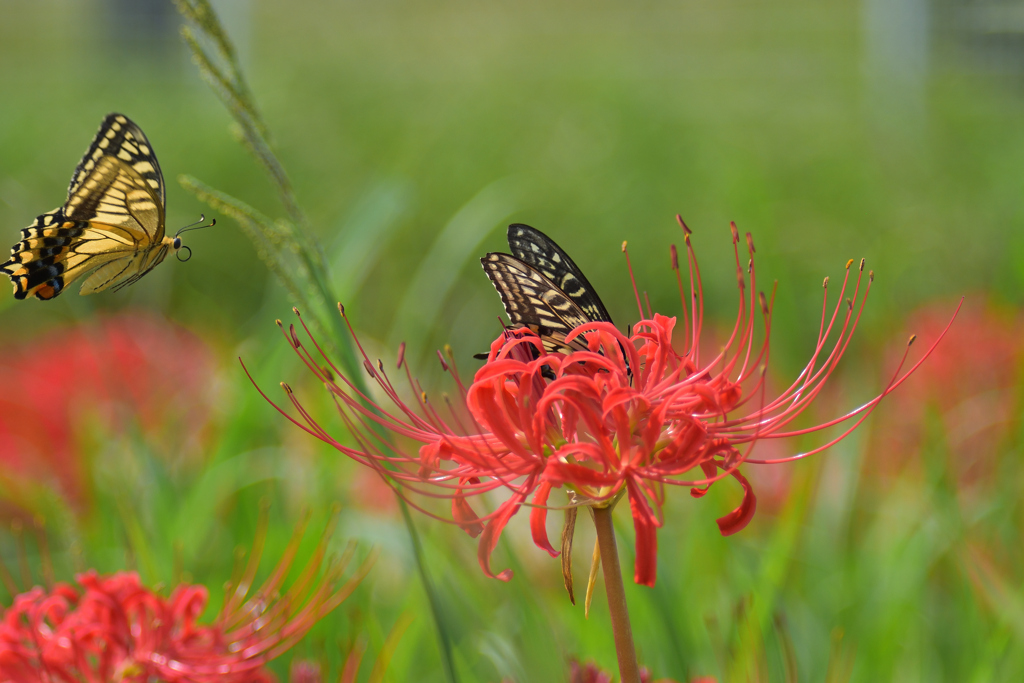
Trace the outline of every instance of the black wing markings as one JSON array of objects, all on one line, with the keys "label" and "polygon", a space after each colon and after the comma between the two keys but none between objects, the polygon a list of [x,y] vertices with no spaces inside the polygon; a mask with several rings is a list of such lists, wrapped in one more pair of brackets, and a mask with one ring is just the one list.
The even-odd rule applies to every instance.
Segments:
[{"label": "black wing markings", "polygon": [[612,322],[611,317],[593,286],[567,253],[549,237],[533,227],[523,224],[513,224],[508,227],[507,238],[512,254],[544,275],[580,307],[591,321],[599,321]]},{"label": "black wing markings", "polygon": [[480,262],[501,297],[506,312],[513,324],[527,326],[541,337],[548,351],[563,352],[586,348],[586,343],[580,338],[567,345],[564,338],[577,326],[590,322],[612,322],[602,302],[587,279],[568,255],[554,241],[538,230],[522,224],[512,224],[508,230],[508,243],[514,255],[497,252],[488,253]]}]

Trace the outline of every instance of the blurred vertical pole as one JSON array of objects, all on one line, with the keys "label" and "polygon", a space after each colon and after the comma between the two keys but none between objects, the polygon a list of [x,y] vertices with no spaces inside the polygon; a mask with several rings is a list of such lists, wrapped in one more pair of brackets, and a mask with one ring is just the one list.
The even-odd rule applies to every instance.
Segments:
[{"label": "blurred vertical pole", "polygon": [[931,0],[863,0],[864,62],[868,114],[872,122],[884,128],[900,128],[902,133],[922,132],[927,124],[927,85],[930,56]]},{"label": "blurred vertical pole", "polygon": [[251,62],[252,28],[253,4],[252,0],[209,0],[222,24],[230,36],[240,64],[248,66]]},{"label": "blurred vertical pole", "polygon": [[102,44],[119,58],[158,64],[165,62],[180,49],[177,34],[177,18],[174,6],[164,0],[105,0],[96,14],[99,26],[107,40]]},{"label": "blurred vertical pole", "polygon": [[[108,40],[103,43],[111,50],[132,60],[145,60],[156,63],[177,61],[181,50],[179,31],[180,19],[172,3],[167,0],[103,0],[100,11],[96,14]],[[250,62],[253,7],[253,0],[210,0],[231,38],[241,64],[246,64]],[[180,60],[191,74],[194,68],[190,60]]]}]

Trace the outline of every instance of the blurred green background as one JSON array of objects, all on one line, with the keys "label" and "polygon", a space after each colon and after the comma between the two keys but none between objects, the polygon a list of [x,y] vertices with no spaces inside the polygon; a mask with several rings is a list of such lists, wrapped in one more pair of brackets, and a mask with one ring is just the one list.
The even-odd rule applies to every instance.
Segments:
[{"label": "blurred green background", "polygon": [[[1018,306],[1024,273],[1024,7],[1019,3],[910,0],[645,3],[302,2],[225,0],[217,2],[283,162],[331,263],[333,283],[371,354],[392,358],[400,341],[425,386],[443,388],[433,350],[450,343],[466,376],[498,330],[499,301],[476,261],[484,252],[505,250],[504,227],[515,220],[541,228],[575,257],[622,328],[637,316],[620,244],[628,239],[640,286],[666,315],[679,309],[667,248],[681,239],[676,213],[694,230],[712,328],[729,328],[735,315],[735,279],[727,221],[754,235],[761,284],[779,281],[771,352],[777,387],[789,384],[815,344],[823,277],[840,278],[847,259],[864,257],[877,277],[861,327],[818,418],[825,419],[860,404],[883,386],[908,335],[919,331],[928,343],[964,294],[963,335],[947,344],[935,376],[907,389],[906,400],[827,453],[778,471],[752,472],[763,503],[752,526],[734,538],[720,538],[713,521],[739,503],[739,490],[721,484],[702,502],[672,491],[661,531],[657,588],[627,587],[641,659],[658,677],[783,680],[789,652],[803,681],[850,681],[1020,681],[1024,675],[1021,539]],[[17,301],[0,287],[0,370],[5,381],[0,420],[16,415],[24,395],[15,360],[46,347],[54,382],[63,358],[50,343],[125,315],[187,329],[206,349],[184,356],[173,345],[149,364],[172,373],[203,367],[181,399],[204,406],[204,413],[161,430],[129,416],[116,424],[68,412],[81,494],[73,500],[55,476],[26,467],[24,443],[0,440],[0,514],[8,519],[45,516],[58,570],[139,568],[146,583],[171,582],[179,569],[214,588],[230,576],[234,546],[251,544],[259,499],[272,502],[268,567],[306,505],[322,524],[331,501],[342,502],[342,536],[382,548],[381,560],[355,595],[294,651],[339,666],[339,645],[365,635],[372,656],[403,612],[415,617],[391,664],[389,680],[442,681],[436,639],[400,516],[366,492],[373,482],[343,457],[290,428],[252,389],[235,359],[241,355],[262,387],[288,380],[314,405],[327,403],[289,353],[272,321],[290,316],[290,302],[231,219],[219,217],[217,227],[185,236],[195,255],[186,265],[170,260],[128,290],[83,298],[71,291],[51,302]],[[147,132],[167,177],[169,231],[211,212],[175,181],[185,172],[274,216],[283,214],[266,179],[231,133],[230,117],[200,78],[178,36],[179,18],[170,3],[0,0],[0,233],[11,245],[36,215],[62,204],[69,176],[105,113],[123,111]],[[557,562],[532,546],[522,513],[495,554],[494,566],[517,570],[509,585],[482,577],[475,559],[476,543],[454,527],[417,517],[463,681],[563,681],[572,655],[616,669],[606,609],[599,594],[589,621],[564,596]],[[594,533],[581,523],[575,557],[582,584]],[[631,567],[632,526],[620,517],[620,550]],[[822,443],[808,438],[770,452],[779,457]],[[14,537],[0,533],[0,558],[16,557]]]}]

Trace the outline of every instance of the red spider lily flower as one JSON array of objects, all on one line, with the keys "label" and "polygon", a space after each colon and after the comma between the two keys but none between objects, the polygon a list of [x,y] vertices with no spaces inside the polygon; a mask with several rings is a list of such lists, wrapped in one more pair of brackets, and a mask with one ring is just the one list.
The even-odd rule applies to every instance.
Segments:
[{"label": "red spider lily flower", "polygon": [[0,384],[8,388],[0,398],[0,478],[13,481],[15,490],[30,482],[49,484],[81,509],[88,501],[89,435],[98,427],[108,433],[123,433],[136,424],[155,449],[165,448],[171,452],[203,452],[197,445],[209,421],[214,397],[210,380],[215,363],[210,349],[194,335],[151,314],[135,312],[100,319],[98,323],[48,331],[43,339],[0,345]]},{"label": "red spider lily flower", "polygon": [[260,554],[263,532],[239,581],[229,586],[222,610],[210,626],[196,623],[208,604],[208,591],[203,585],[180,584],[167,598],[142,585],[135,572],[120,572],[106,577],[91,571],[75,576],[78,587],[61,582],[48,591],[38,587],[16,596],[10,608],[0,610],[0,681],[14,683],[40,683],[54,681],[81,681],[92,682],[161,680],[167,683],[269,683],[276,679],[262,667],[297,643],[315,623],[337,607],[352,591],[369,569],[369,560],[344,585],[337,584],[352,554],[320,571],[331,526],[302,574],[286,592],[281,588],[294,560],[304,525],[299,528],[274,571],[260,588],[249,595]]},{"label": "red spider lily flower", "polygon": [[[772,316],[772,303],[763,293],[755,297],[754,243],[747,234],[748,264],[741,263],[737,228],[732,227],[739,296],[738,315],[725,347],[707,357],[700,344],[704,313],[700,272],[685,225],[690,286],[685,288],[673,246],[672,255],[682,301],[682,319],[644,311],[637,296],[640,318],[629,337],[605,321],[578,326],[565,341],[583,340],[587,349],[564,354],[545,352],[540,339],[528,330],[511,330],[492,342],[489,358],[466,387],[452,362],[438,355],[458,387],[460,400],[442,413],[406,371],[411,389],[421,398],[415,406],[405,402],[379,360],[375,366],[361,349],[366,370],[395,408],[389,412],[333,367],[313,338],[314,351],[304,346],[291,325],[285,338],[332,395],[348,435],[336,439],[306,410],[288,386],[283,385],[299,417],[282,412],[305,431],[382,474],[409,500],[409,494],[452,499],[451,519],[479,540],[478,558],[485,575],[508,580],[512,571],[493,573],[488,562],[504,527],[523,504],[531,505],[531,529],[535,545],[557,556],[544,528],[551,489],[567,488],[581,505],[610,506],[627,495],[636,532],[635,582],[653,586],[656,577],[657,531],[661,524],[666,485],[690,487],[693,497],[702,497],[713,482],[732,476],[744,490],[741,504],[717,521],[723,536],[745,528],[757,508],[753,488],[738,468],[745,463],[785,462],[820,452],[847,436],[922,360],[902,375],[903,362],[880,395],[842,416],[810,428],[797,428],[793,423],[816,398],[845,351],[860,318],[874,276],[849,262],[836,305],[829,307],[827,279],[821,324],[810,360],[791,385],[774,398],[767,398],[764,383]],[[798,455],[770,460],[750,458],[756,441],[797,436],[845,424],[845,430],[817,448]],[[468,499],[504,489],[506,499],[490,514],[478,516]],[[396,436],[397,444],[381,435],[386,432]]]}]

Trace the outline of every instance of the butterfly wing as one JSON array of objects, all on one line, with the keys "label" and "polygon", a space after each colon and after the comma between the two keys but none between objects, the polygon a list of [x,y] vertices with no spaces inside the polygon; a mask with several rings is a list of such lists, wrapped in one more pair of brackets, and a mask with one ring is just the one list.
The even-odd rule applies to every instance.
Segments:
[{"label": "butterfly wing", "polygon": [[71,282],[88,274],[80,293],[87,294],[133,283],[162,261],[170,249],[171,240],[164,235],[163,180],[155,157],[140,130],[123,115],[109,115],[73,176],[68,200],[64,207],[39,216],[33,224],[22,231],[22,240],[12,248],[10,259],[0,266],[0,270],[11,277],[17,299],[25,299],[30,293],[43,301],[55,297]]},{"label": "butterfly wing", "polygon": [[170,249],[169,245],[165,243],[146,250],[140,250],[107,263],[92,271],[81,285],[80,293],[84,295],[102,291],[112,286],[116,291],[136,282],[149,272],[165,258]]},{"label": "butterfly wing", "polygon": [[52,299],[64,289],[63,275],[65,267],[63,263],[71,244],[81,237],[87,225],[65,220],[63,209],[59,208],[38,216],[31,226],[21,231],[22,240],[12,248],[9,260],[0,265],[0,271],[8,275],[13,283],[15,299],[23,299],[31,293],[42,300]]},{"label": "butterfly wing", "polygon": [[124,115],[113,112],[105,118],[87,151],[73,173],[68,192],[69,201],[81,187],[84,181],[102,157],[114,157],[131,166],[143,179],[156,196],[161,207],[165,205],[165,189],[163,176],[159,164],[147,138],[138,126]]},{"label": "butterfly wing", "polygon": [[567,345],[564,338],[576,327],[591,321],[586,312],[553,282],[538,270],[516,257],[501,253],[490,253],[480,260],[484,269],[500,296],[507,314],[514,324],[523,325],[531,329],[541,337],[547,350],[551,352],[567,352],[573,349],[586,349],[585,344],[578,339]]},{"label": "butterfly wing", "polygon": [[523,224],[513,224],[508,227],[507,238],[513,255],[545,276],[582,310],[590,321],[613,322],[603,303],[585,276],[568,255],[550,238],[539,230]]}]

